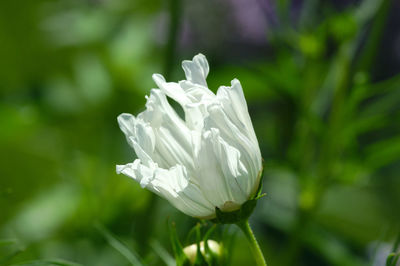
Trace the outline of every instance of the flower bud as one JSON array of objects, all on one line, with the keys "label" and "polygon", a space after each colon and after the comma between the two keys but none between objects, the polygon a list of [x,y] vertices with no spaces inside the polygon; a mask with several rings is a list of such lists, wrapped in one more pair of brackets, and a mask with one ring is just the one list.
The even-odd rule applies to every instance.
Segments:
[{"label": "flower bud", "polygon": [[[212,240],[207,240],[208,248],[209,248],[209,252],[207,253],[205,248],[204,241],[199,242],[200,247],[200,251],[202,255],[207,261],[212,259],[213,258],[221,256],[222,252],[222,247],[216,241]],[[186,256],[189,260],[191,264],[194,264],[196,260],[197,254],[197,244],[193,244],[184,248],[183,251]]]}]

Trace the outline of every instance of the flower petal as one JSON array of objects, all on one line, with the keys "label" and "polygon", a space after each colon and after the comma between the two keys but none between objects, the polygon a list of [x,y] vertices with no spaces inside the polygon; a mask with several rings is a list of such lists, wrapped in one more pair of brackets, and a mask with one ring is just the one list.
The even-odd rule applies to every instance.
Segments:
[{"label": "flower petal", "polygon": [[203,126],[204,119],[208,114],[206,106],[208,103],[214,101],[215,96],[208,88],[197,85],[190,82],[183,81],[179,83],[166,82],[163,76],[159,74],[154,74],[153,78],[160,90],[168,96],[180,104],[183,109],[185,113],[185,122],[188,128],[192,130],[201,130]]},{"label": "flower petal", "polygon": [[192,82],[193,83],[201,85],[205,87],[207,87],[206,78],[209,72],[209,67],[208,62],[204,55],[203,54],[199,54],[195,56],[194,57],[192,61],[188,60],[183,61],[182,63],[182,67],[184,70],[187,80]]},{"label": "flower petal", "polygon": [[242,87],[239,80],[235,79],[231,81],[231,87],[222,86],[218,89],[217,94],[217,99],[221,102],[223,107],[225,111],[228,116],[239,129],[258,147],[258,143],[251,120],[248,110],[246,101],[244,96]]},{"label": "flower petal", "polygon": [[234,148],[227,145],[221,141],[218,130],[214,128],[204,133],[202,137],[202,142],[198,153],[195,160],[197,172],[196,180],[204,194],[215,206],[221,208],[228,202],[233,202],[239,204],[243,203],[247,198],[247,196],[240,186],[235,178],[241,176],[245,171],[243,165],[238,165],[240,164],[238,151]]},{"label": "flower petal", "polygon": [[135,117],[132,115],[127,113],[123,113],[118,116],[117,120],[120,127],[120,128],[126,136],[127,137],[134,135],[134,128],[136,123],[135,122]]},{"label": "flower petal", "polygon": [[165,95],[161,90],[153,89],[146,104],[147,110],[138,115],[138,118],[140,118],[151,126],[155,137],[154,155],[153,159],[163,168],[170,168],[178,163],[186,166],[189,171],[193,171],[192,141],[191,132],[182,119],[175,112],[168,102]]},{"label": "flower petal", "polygon": [[147,187],[153,178],[154,174],[154,168],[156,167],[154,163],[147,165],[142,164],[140,159],[136,159],[133,163],[129,163],[125,165],[117,165],[116,168],[117,173],[119,174],[121,173],[136,180],[140,184],[142,188]]},{"label": "flower petal", "polygon": [[209,106],[208,111],[210,115],[206,118],[205,125],[205,129],[218,128],[220,132],[221,137],[227,142],[234,147],[239,150],[241,155],[240,159],[243,163],[248,171],[249,175],[248,183],[249,181],[248,187],[253,187],[259,172],[261,169],[261,156],[260,151],[258,145],[256,145],[244,134],[238,128],[229,118],[220,104],[216,103]]},{"label": "flower petal", "polygon": [[118,122],[127,139],[129,144],[134,148],[135,152],[140,159],[146,164],[150,161],[152,161],[151,156],[153,155],[155,146],[155,136],[153,131],[151,127],[142,120],[134,117],[133,115],[124,113],[118,116]]},{"label": "flower petal", "polygon": [[161,90],[167,95],[173,99],[177,102],[182,106],[183,106],[192,102],[192,101],[186,94],[184,90],[178,83],[170,82],[166,82],[165,78],[162,75],[158,74],[153,74],[153,77],[152,75],[154,81]]},{"label": "flower petal", "polygon": [[145,187],[153,192],[166,199],[178,209],[188,215],[198,217],[208,217],[214,215],[214,207],[210,202],[206,200],[199,188],[190,181],[185,168],[181,165],[177,165],[168,169],[159,168],[156,163],[149,166],[142,165],[139,158],[132,163],[125,165],[117,165],[117,173],[122,173],[138,181],[142,187]]}]

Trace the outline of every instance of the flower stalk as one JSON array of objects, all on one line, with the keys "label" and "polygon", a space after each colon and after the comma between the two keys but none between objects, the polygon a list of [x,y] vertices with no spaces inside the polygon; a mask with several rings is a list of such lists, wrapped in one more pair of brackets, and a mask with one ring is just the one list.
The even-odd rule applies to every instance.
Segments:
[{"label": "flower stalk", "polygon": [[259,245],[251,228],[248,219],[236,223],[237,225],[242,231],[248,240],[254,257],[256,261],[256,265],[259,266],[267,266],[266,262]]}]

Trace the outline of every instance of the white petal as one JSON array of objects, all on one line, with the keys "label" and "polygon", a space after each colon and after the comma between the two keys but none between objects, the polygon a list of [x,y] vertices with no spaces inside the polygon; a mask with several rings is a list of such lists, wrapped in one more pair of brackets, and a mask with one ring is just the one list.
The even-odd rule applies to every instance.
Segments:
[{"label": "white petal", "polygon": [[181,105],[185,113],[185,122],[188,128],[192,130],[202,130],[204,118],[208,115],[206,104],[212,101],[217,97],[207,88],[187,81],[181,81],[180,83],[166,82],[163,76],[159,74],[154,74],[153,78],[157,85],[161,90],[161,91]]},{"label": "white petal", "polygon": [[209,67],[208,62],[204,55],[200,54],[199,54],[195,56],[194,57],[192,61],[186,60],[182,62],[182,67],[184,70],[187,80],[200,85],[207,87],[206,78],[209,72]]},{"label": "white petal", "polygon": [[248,186],[251,184],[248,182],[250,177],[248,171],[240,160],[241,156],[240,151],[229,144],[220,137],[218,131],[218,134],[215,138],[216,143],[215,147],[215,151],[224,176],[228,183],[230,188],[232,191],[234,196],[232,201],[236,203],[241,204],[247,200],[248,200],[249,192],[253,188]]},{"label": "white petal", "polygon": [[244,96],[242,87],[238,79],[234,79],[231,83],[232,87],[225,87],[223,86],[219,88],[217,94],[217,98],[222,104],[225,112],[228,116],[239,129],[254,142],[257,147],[258,143],[251,120],[250,116],[248,112],[247,104]]},{"label": "white petal", "polygon": [[253,187],[255,185],[256,179],[261,168],[261,156],[258,145],[256,145],[245,135],[241,132],[238,128],[229,118],[224,111],[223,107],[218,104],[213,104],[209,106],[208,111],[210,115],[207,118],[205,122],[205,129],[217,128],[219,129],[221,137],[228,143],[240,151],[241,157],[240,159],[245,166],[249,173],[249,187]]},{"label": "white petal", "polygon": [[122,173],[123,174],[134,179],[135,180],[140,183],[140,184],[143,188],[146,187],[150,183],[154,176],[154,170],[156,166],[153,162],[151,164],[147,166],[143,164],[142,164],[140,159],[136,159],[133,163],[129,163],[125,165],[117,165],[116,170],[118,174]]},{"label": "white petal", "polygon": [[204,118],[208,116],[207,105],[203,103],[197,103],[193,104],[188,104],[184,106],[185,114],[186,125],[192,130],[199,132],[201,132],[203,128],[204,124]]},{"label": "white petal", "polygon": [[[197,173],[198,175],[196,179],[204,195],[217,207],[222,208],[226,202],[233,202],[239,204],[243,203],[247,198],[245,191],[244,192],[235,178],[246,172],[243,166],[238,167],[239,161],[234,158],[238,153],[238,151],[232,147],[228,147],[222,142],[217,129],[213,129],[203,134],[201,146],[196,158]],[[227,148],[231,154],[227,158]],[[230,171],[228,164],[231,164],[231,168],[234,171]]]},{"label": "white petal", "polygon": [[213,206],[203,195],[196,185],[191,183],[184,167],[180,165],[177,165],[168,169],[159,168],[156,164],[153,164],[149,167],[141,164],[139,159],[134,162],[123,166],[118,164],[117,168],[117,172],[122,173],[134,179],[140,183],[142,187],[145,187],[167,200],[178,209],[188,215],[198,217],[203,217],[212,216],[215,210]]},{"label": "white petal", "polygon": [[193,168],[192,147],[191,140],[192,142],[191,132],[182,119],[177,115],[168,102],[165,95],[161,90],[153,89],[146,104],[147,110],[137,116],[139,117],[151,126],[155,137],[155,144],[154,152],[152,156],[154,161],[164,168],[169,168],[177,164],[185,165],[190,172]]},{"label": "white petal", "polygon": [[215,98],[215,96],[206,86],[202,86],[198,84],[193,83],[189,81],[180,81],[179,83],[171,82],[167,82],[164,77],[160,74],[153,74],[153,80],[162,91],[177,102],[183,107],[187,104],[200,102],[201,100]]},{"label": "white petal", "polygon": [[118,122],[127,139],[129,144],[133,147],[138,157],[146,164],[150,161],[152,161],[151,156],[153,155],[155,146],[155,138],[154,133],[151,127],[140,119],[135,118],[133,115],[127,114],[121,114],[118,118]]},{"label": "white petal", "polygon": [[136,140],[134,137],[130,137],[129,139],[131,144],[133,147],[137,156],[143,163],[144,164],[148,166],[152,163],[153,163],[153,159],[151,158],[151,154],[150,154],[144,150]]},{"label": "white petal", "polygon": [[161,90],[167,95],[183,106],[187,104],[192,102],[188,97],[183,89],[178,83],[170,82],[166,82],[163,76],[159,74],[153,74],[153,79],[154,81]]},{"label": "white petal", "polygon": [[179,84],[181,87],[185,92],[187,96],[191,101],[193,103],[195,103],[213,100],[215,97],[215,95],[208,87],[195,84],[189,81],[183,80],[185,81],[180,81]]},{"label": "white petal", "polygon": [[156,172],[155,179],[151,182],[154,189],[159,191],[160,195],[169,200],[175,207],[188,215],[198,217],[203,217],[212,216],[215,211],[215,207],[207,199],[197,185],[191,182],[184,167],[179,165],[178,165],[169,169],[168,172],[164,169],[159,168]]},{"label": "white petal", "polygon": [[118,116],[117,120],[120,127],[120,128],[126,136],[127,137],[134,135],[135,119],[136,118],[132,115],[127,113],[123,113]]}]

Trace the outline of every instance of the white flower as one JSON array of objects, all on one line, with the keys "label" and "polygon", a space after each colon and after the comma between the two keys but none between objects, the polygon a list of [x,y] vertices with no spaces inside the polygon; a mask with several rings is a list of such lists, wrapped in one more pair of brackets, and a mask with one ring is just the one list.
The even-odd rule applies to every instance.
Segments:
[{"label": "white flower", "polygon": [[[121,114],[118,118],[120,127],[138,157],[134,162],[123,165],[117,165],[117,173],[122,173],[136,180],[142,186],[165,198],[178,209],[188,215],[193,217],[210,218],[215,217],[215,208],[219,207],[223,211],[230,211],[238,209],[243,203],[253,197],[259,186],[259,174],[262,168],[262,161],[257,139],[250,118],[240,82],[236,79],[232,80],[231,87],[221,86],[218,90],[216,95],[208,89],[206,80],[209,70],[209,65],[204,55],[198,54],[190,61],[183,61],[182,65],[187,79],[178,83],[166,82],[162,75],[154,74],[153,79],[160,89],[152,89],[147,99],[146,110],[135,117],[130,114]],[[183,108],[185,115],[184,120],[176,113],[167,100],[167,96],[179,103]]]}]

